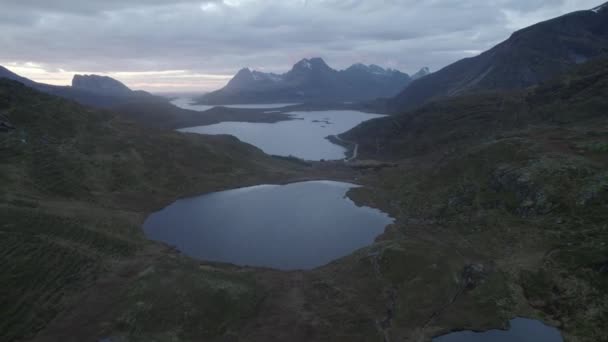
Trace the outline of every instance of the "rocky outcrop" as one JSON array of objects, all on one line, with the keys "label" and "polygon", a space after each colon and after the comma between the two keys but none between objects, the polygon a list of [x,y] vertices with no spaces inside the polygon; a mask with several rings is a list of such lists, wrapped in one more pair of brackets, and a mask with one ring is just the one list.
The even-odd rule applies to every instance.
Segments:
[{"label": "rocky outcrop", "polygon": [[15,126],[11,124],[6,116],[2,113],[0,113],[0,132],[5,132],[16,129],[15,128]]}]

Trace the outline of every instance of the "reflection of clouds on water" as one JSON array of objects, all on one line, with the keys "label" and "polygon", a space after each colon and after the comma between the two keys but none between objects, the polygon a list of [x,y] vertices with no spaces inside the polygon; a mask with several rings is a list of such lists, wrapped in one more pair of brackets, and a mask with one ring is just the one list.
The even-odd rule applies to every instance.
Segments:
[{"label": "reflection of clouds on water", "polygon": [[516,318],[510,321],[510,326],[509,330],[498,330],[494,329],[483,332],[464,331],[456,332],[433,338],[432,342],[478,342],[487,341],[506,342],[510,341],[527,342],[562,342],[563,338],[559,330],[553,327],[546,325],[540,321],[530,319]]},{"label": "reflection of clouds on water", "polygon": [[276,103],[274,104],[245,104],[225,105],[221,105],[221,106],[229,108],[242,109],[266,109],[281,108],[299,105],[299,103]]},{"label": "reflection of clouds on water", "polygon": [[236,136],[240,140],[251,144],[272,155],[287,156],[291,155],[305,160],[336,160],[345,158],[346,149],[342,146],[336,145],[326,139],[327,136],[340,134],[354,127],[360,123],[368,120],[384,116],[377,114],[372,114],[348,110],[329,110],[327,111],[295,111],[286,113],[293,120],[270,123],[224,122],[212,125],[186,128],[179,131],[206,134],[228,134]]},{"label": "reflection of clouds on water", "polygon": [[361,187],[358,185],[350,183],[333,181],[327,180],[315,180],[317,181],[313,181],[298,183],[292,183],[295,184],[318,184],[329,185],[338,188],[346,188]]},{"label": "reflection of clouds on water", "polygon": [[377,209],[356,206],[351,200],[345,200],[346,191],[358,185],[322,180],[279,185],[264,185],[218,192],[178,201],[148,217],[144,224],[145,233],[150,238],[173,245],[186,254],[202,260],[226,262],[242,265],[264,266],[282,269],[308,269],[323,265],[371,243],[394,219]]},{"label": "reflection of clouds on water", "polygon": [[259,191],[265,189],[269,189],[278,187],[281,185],[264,184],[262,185],[255,185],[257,186],[239,188],[227,191],[229,194],[234,195],[242,194],[252,192]]},{"label": "reflection of clouds on water", "polygon": [[175,99],[171,101],[171,103],[176,106],[183,109],[198,111],[205,111],[215,107],[216,106],[204,105],[200,105],[194,104],[194,102],[192,98],[184,97],[183,97]]},{"label": "reflection of clouds on water", "polygon": [[[269,109],[289,107],[300,104],[298,103],[285,103],[263,104],[246,104],[224,105],[205,105],[195,104],[195,100],[190,97],[180,97],[171,101],[172,104],[183,109],[198,111],[205,111],[211,109],[215,107],[222,107],[238,109]],[[266,113],[279,113],[283,111],[277,110],[275,111],[264,112]]]}]

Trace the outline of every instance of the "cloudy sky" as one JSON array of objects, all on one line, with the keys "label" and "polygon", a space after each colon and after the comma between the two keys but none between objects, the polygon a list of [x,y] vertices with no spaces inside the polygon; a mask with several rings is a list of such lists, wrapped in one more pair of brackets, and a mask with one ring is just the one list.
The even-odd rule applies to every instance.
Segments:
[{"label": "cloudy sky", "polygon": [[212,1],[192,0],[0,0],[0,64],[22,75],[41,82],[68,85],[74,73],[91,73],[104,74],[117,78],[133,88],[155,91],[208,91],[222,86],[239,69],[245,66],[264,71],[285,72],[300,58],[322,56],[331,67],[342,68],[357,62],[395,68],[411,73],[426,65],[435,70],[464,57],[473,56],[507,38],[515,30],[571,11],[589,9],[600,4],[603,0],[216,0]]}]

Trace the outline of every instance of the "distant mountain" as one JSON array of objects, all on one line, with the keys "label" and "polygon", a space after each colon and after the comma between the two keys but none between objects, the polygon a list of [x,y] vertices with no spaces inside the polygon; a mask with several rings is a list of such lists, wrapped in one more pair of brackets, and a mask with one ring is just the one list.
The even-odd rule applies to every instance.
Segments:
[{"label": "distant mountain", "polygon": [[117,96],[130,96],[134,92],[121,82],[107,76],[91,75],[74,75],[72,82],[72,88],[102,95]]},{"label": "distant mountain", "polygon": [[321,57],[302,60],[295,64],[289,72],[283,74],[265,73],[244,68],[239,71],[224,88],[204,95],[199,98],[198,102],[204,104],[224,104],[274,102],[331,102],[371,100],[380,97],[390,97],[395,95],[411,82],[410,76],[397,70],[383,68],[376,65],[370,65],[356,64],[344,70],[340,71],[330,68]]},{"label": "distant mountain", "polygon": [[430,74],[431,73],[429,68],[427,67],[422,67],[418,72],[411,76],[412,81],[413,80],[416,80],[426,76]]},{"label": "distant mountain", "polygon": [[58,86],[41,83],[36,82],[16,74],[5,68],[0,65],[0,78],[6,78],[17,81],[36,90],[68,99],[73,100],[82,104],[102,108],[111,108],[133,102],[152,101],[162,101],[166,102],[167,100],[161,97],[153,95],[143,91],[133,91],[119,81],[106,76],[90,75],[75,75],[72,82],[73,86]]},{"label": "distant mountain", "polygon": [[608,3],[591,10],[575,12],[534,25],[516,32],[508,39],[478,56],[461,60],[427,76],[413,82],[396,97],[389,102],[389,107],[397,111],[411,109],[431,100],[437,98],[487,90],[514,89],[530,86],[553,77],[569,70],[574,66],[608,53]]}]

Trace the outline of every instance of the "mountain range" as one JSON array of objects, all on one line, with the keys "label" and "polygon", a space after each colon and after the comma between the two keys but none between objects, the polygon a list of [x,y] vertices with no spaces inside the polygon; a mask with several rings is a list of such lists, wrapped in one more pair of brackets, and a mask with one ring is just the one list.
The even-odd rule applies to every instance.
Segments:
[{"label": "mountain range", "polygon": [[421,78],[429,74],[429,68],[423,68],[413,76],[393,69],[385,69],[376,65],[355,64],[344,70],[336,70],[328,66],[324,60],[320,58],[301,59],[291,70],[283,74],[266,73],[245,68],[240,70],[222,89],[206,94],[197,99],[197,103],[204,104],[266,103],[287,102],[335,102],[371,100],[380,97],[391,97],[397,94],[414,79]]},{"label": "mountain range", "polygon": [[441,97],[448,97],[480,91],[517,89],[533,85],[553,77],[589,60],[608,53],[608,5],[604,4],[593,9],[575,12],[527,27],[512,34],[510,38],[478,56],[460,60],[428,76],[413,82],[398,95],[388,102],[392,111],[404,111]]},{"label": "mountain range", "polygon": [[59,86],[36,82],[16,74],[4,67],[0,66],[0,78],[6,78],[17,81],[27,86],[48,94],[55,95],[81,103],[99,108],[111,108],[132,102],[151,101],[166,101],[162,98],[143,91],[135,91],[130,89],[119,81],[106,76],[90,75],[74,75],[71,86]]}]

